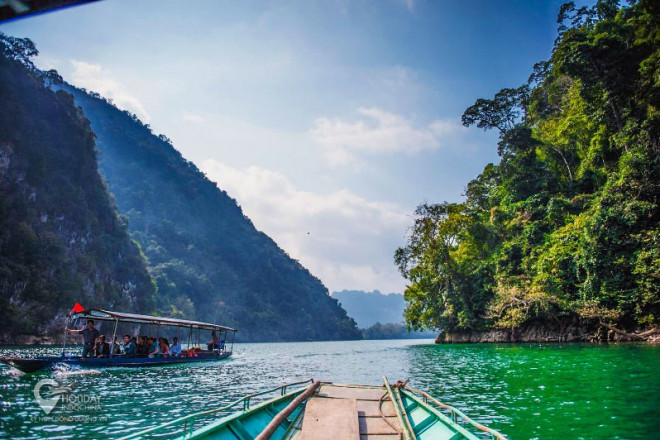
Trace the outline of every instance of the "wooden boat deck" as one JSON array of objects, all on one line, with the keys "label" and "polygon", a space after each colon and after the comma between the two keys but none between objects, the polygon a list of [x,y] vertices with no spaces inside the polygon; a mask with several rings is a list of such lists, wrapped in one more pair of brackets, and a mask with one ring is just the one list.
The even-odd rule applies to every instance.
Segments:
[{"label": "wooden boat deck", "polygon": [[[169,432],[180,440],[202,439],[231,440],[458,440],[480,440],[457,421],[457,416],[473,429],[490,435],[492,439],[507,440],[503,435],[470,419],[459,410],[438,401],[428,394],[407,386],[405,381],[391,386],[385,376],[383,386],[334,384],[312,380],[292,383],[244,397],[226,406],[193,414],[126,436],[123,440],[144,439],[158,432],[160,438],[176,425],[180,429]],[[215,421],[194,427],[195,419],[240,407],[244,408]],[[279,391],[278,396],[250,408],[250,399]],[[308,383],[308,386],[287,392],[287,388]]]},{"label": "wooden boat deck", "polygon": [[291,437],[300,440],[338,440],[342,439],[367,440],[398,440],[401,436],[401,427],[397,418],[394,406],[388,397],[386,388],[382,386],[366,386],[323,383],[318,391],[309,401],[303,416],[297,420]]}]

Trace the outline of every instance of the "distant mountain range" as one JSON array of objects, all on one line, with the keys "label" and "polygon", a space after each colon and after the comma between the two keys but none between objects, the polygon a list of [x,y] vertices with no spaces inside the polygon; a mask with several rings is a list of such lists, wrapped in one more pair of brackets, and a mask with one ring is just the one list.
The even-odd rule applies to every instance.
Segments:
[{"label": "distant mountain range", "polygon": [[379,291],[368,292],[357,290],[345,290],[332,293],[333,298],[337,299],[341,305],[356,322],[360,328],[365,339],[401,339],[424,338],[434,338],[437,334],[433,331],[408,331],[404,322],[403,314],[406,302],[402,294],[395,293],[383,294]]},{"label": "distant mountain range", "polygon": [[402,294],[395,293],[383,294],[379,291],[368,292],[357,290],[344,290],[332,292],[332,297],[338,300],[341,305],[356,322],[360,328],[366,328],[370,327],[378,322],[382,324],[389,323],[404,323],[403,313],[406,303]]}]

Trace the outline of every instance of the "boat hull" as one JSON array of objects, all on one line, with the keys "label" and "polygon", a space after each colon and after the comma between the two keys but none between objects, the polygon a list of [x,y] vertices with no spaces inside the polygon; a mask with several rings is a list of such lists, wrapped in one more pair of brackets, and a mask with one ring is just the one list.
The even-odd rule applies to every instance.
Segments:
[{"label": "boat hull", "polygon": [[[134,440],[159,437],[176,438],[180,440],[202,439],[251,440],[266,438],[273,440],[302,440],[312,438],[335,439],[353,438],[364,440],[398,439],[403,440],[481,440],[475,433],[487,434],[494,440],[507,440],[503,435],[470,419],[457,409],[437,401],[433,398],[400,382],[393,386],[384,378],[385,386],[364,385],[306,381],[286,385],[242,398],[226,406],[187,415],[151,428],[130,434],[119,440]],[[250,399],[272,393],[280,393],[277,397],[250,408]],[[233,408],[235,412],[209,423],[209,417],[228,411]],[[309,382],[314,382],[307,387],[287,393],[286,388]],[[450,410],[449,417],[440,411]],[[420,392],[424,398],[416,397]]]},{"label": "boat hull", "polygon": [[144,357],[128,357],[118,356],[111,358],[104,358],[60,357],[42,357],[31,359],[27,359],[15,357],[1,357],[0,361],[25,373],[31,373],[50,368],[56,364],[63,364],[85,368],[131,367],[142,367],[205,362],[227,359],[232,355],[231,351],[217,354],[201,354],[197,357],[188,358],[172,357],[156,357],[152,358]]}]

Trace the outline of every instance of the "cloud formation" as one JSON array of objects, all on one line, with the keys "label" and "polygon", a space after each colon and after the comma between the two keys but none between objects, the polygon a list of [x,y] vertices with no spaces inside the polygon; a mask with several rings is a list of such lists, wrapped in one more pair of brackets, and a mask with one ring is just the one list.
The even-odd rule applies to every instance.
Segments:
[{"label": "cloud formation", "polygon": [[201,124],[205,122],[206,122],[205,118],[200,115],[192,113],[184,113],[182,117],[182,118],[185,122],[189,122],[197,124]]},{"label": "cloud formation", "polygon": [[357,112],[362,118],[354,122],[350,122],[337,118],[322,117],[315,120],[314,126],[308,133],[315,142],[324,147],[325,154],[332,165],[346,165],[355,160],[357,154],[371,154],[394,153],[402,152],[411,154],[426,150],[435,150],[455,139],[466,129],[453,119],[443,120],[437,120],[426,126],[419,126],[402,116],[376,107],[360,108]]},{"label": "cloud formation", "polygon": [[133,112],[145,123],[150,121],[150,116],[144,107],[138,99],[127,91],[124,85],[113,77],[109,72],[103,70],[100,64],[89,63],[82,61],[70,60],[74,70],[71,75],[71,82],[75,85],[100,94],[106,98],[112,99],[115,104],[120,108]]},{"label": "cloud formation", "polygon": [[252,219],[257,228],[268,234],[288,253],[323,281],[330,290],[355,289],[371,290],[376,289],[387,292],[403,291],[404,282],[393,264],[393,254],[396,247],[404,243],[406,232],[410,219],[399,206],[389,203],[368,201],[347,190],[342,190],[326,194],[317,194],[299,189],[285,176],[278,172],[254,166],[241,169],[231,167],[215,160],[210,159],[203,162],[202,170],[224,190],[238,201],[247,216]]}]

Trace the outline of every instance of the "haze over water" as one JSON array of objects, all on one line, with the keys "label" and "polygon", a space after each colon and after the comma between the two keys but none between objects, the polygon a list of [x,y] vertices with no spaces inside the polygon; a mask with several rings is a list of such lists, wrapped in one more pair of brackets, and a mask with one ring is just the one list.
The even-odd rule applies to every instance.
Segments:
[{"label": "haze over water", "polygon": [[[244,395],[278,386],[289,382],[311,378],[344,383],[380,384],[383,374],[391,380],[411,378],[411,385],[463,410],[471,417],[501,431],[512,439],[613,439],[659,438],[660,347],[637,344],[606,345],[560,344],[435,345],[427,340],[236,344],[234,358],[228,361],[196,365],[130,369],[108,369],[88,372],[62,371],[16,376],[5,366],[0,367],[0,438],[113,438],[153,426],[184,415],[225,405]],[[31,417],[44,417],[32,394],[37,380],[51,378],[74,386],[76,395],[87,394],[100,396],[101,413],[92,411],[67,413],[72,416],[107,416],[109,420],[102,423],[74,423],[48,424],[32,422]],[[7,348],[0,349],[0,355],[58,354],[58,348]],[[65,415],[56,408],[51,415]]]}]

